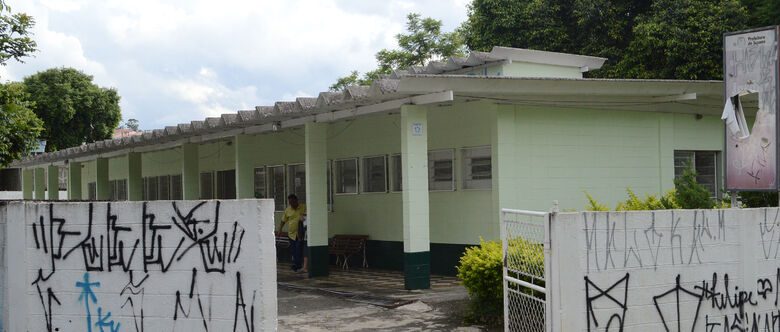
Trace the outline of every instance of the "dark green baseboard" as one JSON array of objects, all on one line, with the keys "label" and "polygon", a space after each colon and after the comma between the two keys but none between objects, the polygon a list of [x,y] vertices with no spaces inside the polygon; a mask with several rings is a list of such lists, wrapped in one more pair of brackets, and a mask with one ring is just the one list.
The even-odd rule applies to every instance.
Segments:
[{"label": "dark green baseboard", "polygon": [[431,257],[430,252],[426,251],[424,252],[404,253],[404,279],[405,289],[409,290],[420,289],[430,289],[430,282],[431,268],[430,270]]},{"label": "dark green baseboard", "polygon": [[[400,271],[404,271],[404,254],[402,241],[388,241],[368,240],[366,249],[367,261],[370,268]],[[453,276],[457,274],[456,266],[459,265],[459,260],[466,248],[474,245],[454,244],[430,243],[430,270],[432,274]],[[277,257],[280,262],[290,262],[290,253],[288,248],[277,248]],[[349,267],[358,267],[362,266],[362,256],[358,255],[352,255],[349,260]],[[330,255],[328,259],[329,264],[335,265],[335,256]]]},{"label": "dark green baseboard", "polygon": [[308,253],[308,263],[309,277],[318,277],[327,276],[329,271],[329,261],[328,246],[326,245],[324,246],[311,246],[307,247]]}]

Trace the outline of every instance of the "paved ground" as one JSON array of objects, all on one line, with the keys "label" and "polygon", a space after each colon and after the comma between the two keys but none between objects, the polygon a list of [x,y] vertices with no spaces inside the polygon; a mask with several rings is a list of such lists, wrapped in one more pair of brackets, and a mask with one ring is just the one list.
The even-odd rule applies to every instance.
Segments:
[{"label": "paved ground", "polygon": [[[462,314],[469,303],[466,289],[459,285],[451,285],[423,291],[407,291],[397,287],[378,287],[374,284],[355,282],[344,283],[340,278],[310,279],[280,269],[278,276],[278,295],[279,331],[478,331],[487,331],[479,326],[462,326]],[[501,329],[490,329],[497,331]]]}]

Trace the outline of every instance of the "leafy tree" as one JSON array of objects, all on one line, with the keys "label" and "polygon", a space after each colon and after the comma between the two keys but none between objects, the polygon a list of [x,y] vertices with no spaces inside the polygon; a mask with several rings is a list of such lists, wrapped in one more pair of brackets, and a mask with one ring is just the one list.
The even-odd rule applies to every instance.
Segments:
[{"label": "leafy tree", "polygon": [[407,16],[406,28],[408,33],[395,35],[400,49],[383,49],[375,54],[378,64],[378,69],[365,73],[361,79],[357,71],[353,71],[347,76],[339,78],[336,83],[330,86],[330,91],[339,91],[350,85],[368,85],[381,74],[388,74],[397,69],[407,69],[412,66],[424,66],[431,60],[439,59],[455,55],[463,55],[466,51],[463,39],[459,31],[445,33],[441,32],[442,21],[429,18],[421,18],[421,14],[411,13]]},{"label": "leafy tree", "polygon": [[[468,8],[468,20],[462,24],[460,30],[469,49],[487,51],[495,45],[599,56],[609,58],[601,70],[586,73],[594,77],[631,78],[718,79],[722,76],[722,33],[771,24],[780,23],[780,2],[760,0],[583,0],[473,0]],[[750,21],[746,7],[752,15]]]},{"label": "leafy tree", "polygon": [[750,27],[756,27],[780,24],[780,1],[773,0],[769,1],[765,0],[743,0],[741,1],[747,10],[749,18]]},{"label": "leafy tree", "polygon": [[29,102],[25,101],[25,94],[21,83],[0,84],[0,128],[0,168],[4,167],[14,160],[20,158],[36,147],[38,135],[42,130],[43,123],[29,107]]},{"label": "leafy tree", "polygon": [[84,143],[110,138],[114,129],[118,126],[121,116],[119,103],[120,97],[115,89],[100,87],[92,83],[93,77],[75,69],[69,68],[53,68],[25,78],[25,89],[34,103],[33,110],[44,121],[44,129],[43,136],[49,139],[45,150],[52,151],[80,145]]},{"label": "leafy tree", "polygon": [[133,130],[134,131],[139,131],[139,122],[137,119],[131,118],[125,122],[125,126],[129,129]]},{"label": "leafy tree", "polygon": [[625,55],[617,65],[617,75],[632,78],[696,79],[722,79],[722,33],[744,29],[748,19],[746,10],[738,0],[703,1],[699,0],[655,0],[649,11],[638,18],[638,22],[633,30],[634,36]]},{"label": "leafy tree", "polygon": [[0,0],[0,64],[6,65],[7,61],[11,59],[22,62],[22,58],[28,56],[36,50],[37,43],[30,38],[31,30],[35,23],[34,19],[29,15],[22,13],[11,14],[11,8],[2,0]]}]

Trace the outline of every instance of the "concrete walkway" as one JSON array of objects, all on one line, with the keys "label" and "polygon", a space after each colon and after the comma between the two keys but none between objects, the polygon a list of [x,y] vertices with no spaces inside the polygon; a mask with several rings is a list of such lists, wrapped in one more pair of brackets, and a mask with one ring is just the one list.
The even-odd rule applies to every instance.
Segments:
[{"label": "concrete walkway", "polygon": [[[462,325],[462,314],[468,304],[468,296],[465,288],[456,283],[445,287],[439,286],[429,290],[408,291],[398,287],[383,287],[367,282],[354,281],[354,276],[346,283],[343,278],[307,278],[303,275],[283,271],[284,266],[280,264],[278,278],[278,295],[279,331],[469,331],[484,331],[481,327]],[[371,279],[383,271],[372,271],[361,274]]]}]

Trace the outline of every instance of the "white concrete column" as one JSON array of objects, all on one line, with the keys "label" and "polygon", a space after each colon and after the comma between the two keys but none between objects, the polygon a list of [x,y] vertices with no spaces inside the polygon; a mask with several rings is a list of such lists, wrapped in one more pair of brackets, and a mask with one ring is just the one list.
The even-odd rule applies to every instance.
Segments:
[{"label": "white concrete column", "polygon": [[46,183],[45,170],[44,168],[35,168],[34,171],[34,200],[44,200],[45,198]]},{"label": "white concrete column", "polygon": [[241,199],[254,198],[254,171],[250,156],[254,152],[251,148],[251,141],[253,136],[249,135],[239,134],[234,137],[235,155],[235,164],[236,198]]},{"label": "white concrete column", "polygon": [[199,162],[198,145],[189,143],[182,145],[182,174],[183,196],[183,200],[197,200],[200,194],[199,171]]},{"label": "white concrete column", "polygon": [[47,200],[59,200],[59,167],[51,165],[47,167],[47,179],[48,195]]},{"label": "white concrete column", "polygon": [[427,108],[423,106],[403,105],[401,109],[401,127],[402,181],[404,260],[405,289],[425,289],[430,288],[430,251],[429,208],[427,138],[428,131],[427,120]]},{"label": "white concrete column", "polygon": [[22,183],[23,199],[28,200],[32,200],[34,192],[34,186],[33,179],[34,177],[32,169],[22,169]]},{"label": "white concrete column", "polygon": [[127,168],[128,172],[127,187],[127,197],[129,201],[139,201],[143,199],[143,189],[142,166],[142,162],[141,153],[130,152],[127,156]]},{"label": "white concrete column", "polygon": [[305,123],[305,159],[307,216],[308,224],[307,231],[309,254],[309,274],[313,277],[328,275],[328,218],[327,195],[327,131],[328,125],[324,123]]},{"label": "white concrete column", "polygon": [[82,200],[82,179],[81,175],[82,165],[80,162],[70,162],[68,165],[68,200]]},{"label": "white concrete column", "polygon": [[109,164],[108,159],[104,158],[95,158],[96,180],[96,200],[107,200],[110,198],[109,187]]}]

